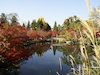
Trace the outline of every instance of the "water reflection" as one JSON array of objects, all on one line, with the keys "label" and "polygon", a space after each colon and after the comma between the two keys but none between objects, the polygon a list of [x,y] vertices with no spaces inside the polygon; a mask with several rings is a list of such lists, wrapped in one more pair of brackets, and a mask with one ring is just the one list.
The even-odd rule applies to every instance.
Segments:
[{"label": "water reflection", "polygon": [[[73,56],[75,61],[76,61],[76,65],[82,64],[82,59],[81,55],[80,46],[78,45],[62,45],[64,46],[60,45],[62,46],[53,46],[53,51],[55,56],[57,50],[63,53],[63,56],[61,58],[63,63],[69,65],[67,66],[71,66],[72,65],[70,61],[70,59],[71,59],[69,55],[72,55]],[[93,50],[92,46],[86,46],[87,52],[89,57],[91,58],[94,53]]]},{"label": "water reflection", "polygon": [[67,45],[63,47],[61,52],[63,52],[63,57],[61,57],[63,62],[64,63],[68,65],[68,66],[72,66],[71,65],[70,59],[71,59],[69,55],[72,55],[74,58],[77,64],[81,64],[82,62],[81,63],[81,58],[80,49],[78,45]]},{"label": "water reflection", "polygon": [[4,58],[3,56],[4,59],[6,59],[2,61],[1,59],[0,64],[0,75],[19,75],[19,69],[24,63],[25,65],[26,60],[27,62],[30,56],[31,58],[33,54],[34,56],[35,52],[39,57],[42,57],[45,51],[46,52],[48,49],[49,51],[50,44],[42,43],[37,43],[39,44],[35,44],[28,47],[24,47],[21,45],[16,45],[16,47],[15,47],[18,52],[14,53],[16,54],[15,57],[11,56],[7,57],[9,55],[6,56],[6,53]]},{"label": "water reflection", "polygon": [[[15,57],[9,57],[5,56],[6,60],[5,58],[4,62],[2,61],[0,61],[0,75],[27,75],[27,74],[31,75],[35,74],[33,75],[46,75],[50,74],[52,75],[56,75],[57,70],[60,74],[59,59],[60,56],[62,60],[62,63],[63,69],[62,74],[66,75],[65,74],[70,72],[71,70],[71,64],[69,55],[72,55],[75,59],[77,64],[81,64],[82,62],[81,63],[81,58],[80,49],[78,45],[64,45],[66,44],[62,45],[62,44],[60,45],[56,44],[58,45],[53,45],[53,46],[49,43],[36,43],[38,44],[34,44],[30,46],[24,47],[21,45],[16,45],[16,47],[15,47],[18,52],[16,53]],[[92,48],[91,47],[87,47],[87,49],[92,50]],[[88,51],[88,53],[90,52],[92,51]],[[91,57],[91,54],[90,55]]]},{"label": "water reflection", "polygon": [[32,45],[28,47],[25,48],[31,51],[32,51],[33,55],[34,54],[36,53],[39,57],[42,57],[45,51],[46,53],[47,49],[48,51],[50,47],[50,44],[46,43],[39,43]]}]

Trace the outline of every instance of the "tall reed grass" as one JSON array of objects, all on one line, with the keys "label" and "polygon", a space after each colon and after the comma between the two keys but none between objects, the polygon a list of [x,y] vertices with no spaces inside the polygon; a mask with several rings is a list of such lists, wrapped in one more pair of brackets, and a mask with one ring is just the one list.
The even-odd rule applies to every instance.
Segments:
[{"label": "tall reed grass", "polygon": [[[90,25],[87,23],[88,22],[83,19],[79,17],[78,17],[82,24],[82,25],[86,28],[81,31],[83,32],[80,32],[81,36],[80,43],[81,41],[80,47],[81,53],[83,64],[78,66],[78,69],[75,68],[73,63],[75,62],[71,60],[73,68],[72,69],[74,74],[77,75],[100,75],[100,45],[98,45],[98,40],[96,36],[97,27],[99,27],[95,25],[94,22]],[[84,42],[85,37],[84,39],[83,35],[85,34],[87,37],[88,38],[89,38],[92,44],[93,50],[95,54],[91,57],[93,58],[89,58],[88,54],[87,53],[86,44],[85,46],[86,42]],[[89,0],[86,0],[87,4],[90,14],[90,17],[92,15],[90,5]],[[95,10],[100,13],[100,10],[98,9]],[[100,23],[97,24],[100,25]]]},{"label": "tall reed grass", "polygon": [[[100,75],[100,45],[98,43],[98,38],[96,36],[96,32],[98,28],[97,28],[100,24],[100,19],[99,19],[96,21],[95,22],[97,22],[98,25],[96,26],[94,22],[94,21],[90,24],[92,25],[88,24],[88,22],[87,21],[80,17],[78,17],[82,24],[82,25],[86,28],[81,31],[80,32],[81,37],[80,38],[80,44],[81,42],[80,47],[81,53],[82,59],[81,59],[83,63],[83,64],[78,65],[76,69],[75,65],[76,63],[73,56],[71,54],[70,56],[71,60],[69,61],[72,63],[72,67],[73,73],[75,75]],[[92,47],[93,47],[93,50],[95,54],[93,55],[91,56],[93,57],[89,57],[87,51],[86,46],[86,42],[84,42],[84,39],[87,39],[83,37],[85,33],[86,37],[90,39]],[[92,15],[91,10],[92,8],[90,6],[89,0],[86,0],[87,5],[90,15],[91,17]],[[100,10],[96,8],[95,9],[99,14],[100,12]],[[57,75],[61,75],[58,73],[57,71]],[[61,63],[61,60],[60,61]],[[60,66],[61,68],[61,65]]]}]

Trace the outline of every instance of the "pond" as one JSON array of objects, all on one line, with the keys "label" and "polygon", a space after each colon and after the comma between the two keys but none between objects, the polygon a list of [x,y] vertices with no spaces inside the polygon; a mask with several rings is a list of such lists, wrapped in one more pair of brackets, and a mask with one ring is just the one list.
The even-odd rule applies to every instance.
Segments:
[{"label": "pond", "polygon": [[[77,64],[81,64],[81,60],[80,49],[78,45],[72,45],[60,44],[62,45],[57,44],[43,43],[36,43],[38,44],[34,44],[30,46],[24,47],[25,49],[29,50],[30,54],[31,52],[30,56],[28,52],[26,53],[27,55],[26,57],[24,53],[23,59],[21,56],[21,60],[16,62],[12,62],[11,64],[11,60],[9,65],[7,61],[7,63],[1,63],[0,61],[0,75],[56,75],[56,72],[58,72],[63,75],[69,74],[73,74],[70,72],[72,72],[71,68],[71,64],[69,55],[73,55],[73,56],[75,59],[77,63]],[[60,69],[59,58],[61,58],[62,69],[62,73]],[[17,58],[16,60],[18,60]],[[22,54],[23,56],[23,53]]]}]

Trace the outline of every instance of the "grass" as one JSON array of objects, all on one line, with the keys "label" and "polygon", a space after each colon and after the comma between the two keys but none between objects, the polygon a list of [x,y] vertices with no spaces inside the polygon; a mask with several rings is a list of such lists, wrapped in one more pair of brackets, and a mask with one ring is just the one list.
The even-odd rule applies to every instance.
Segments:
[{"label": "grass", "polygon": [[[72,63],[72,67],[73,73],[75,75],[100,75],[100,45],[98,44],[98,40],[96,36],[97,27],[99,26],[97,26],[96,26],[94,22],[91,23],[91,26],[86,20],[82,19],[84,18],[78,17],[82,24],[82,25],[86,28],[81,31],[80,32],[81,37],[80,38],[80,44],[81,42],[80,47],[82,59],[82,64],[77,66],[77,68],[75,68],[75,65],[76,63],[73,56],[71,55],[69,55],[71,59],[70,62]],[[86,45],[86,41],[85,43],[84,39],[87,39],[83,37],[85,33],[86,37],[89,38],[90,41],[92,45],[94,53],[92,56],[93,57],[89,57],[87,52]],[[90,5],[89,0],[86,0],[86,2],[88,7],[89,13],[90,11],[90,16],[92,16],[91,9]],[[95,9],[99,14],[100,12],[100,10],[95,8]],[[100,22],[97,22],[99,21],[100,21],[99,18],[98,21],[96,21],[94,21],[98,23],[96,24],[100,25]],[[57,71],[57,75],[61,75],[58,73]],[[61,63],[61,60],[60,61]],[[61,68],[61,65],[60,66]]]},{"label": "grass", "polygon": [[[81,36],[81,39],[80,40],[82,44],[80,46],[81,53],[82,59],[83,64],[78,66],[78,69],[75,68],[73,62],[74,64],[74,60],[71,60],[73,68],[72,67],[73,73],[75,75],[100,75],[100,45],[98,45],[98,42],[96,36],[96,30],[97,32],[96,28],[97,29],[94,23],[91,24],[93,25],[90,25],[87,23],[88,22],[83,19],[79,17],[79,19],[84,27],[86,28],[82,30],[84,31],[80,32]],[[87,51],[85,43],[83,39],[85,39],[83,37],[84,33],[87,37],[88,38],[89,38],[92,44],[95,55],[92,56],[92,59],[88,57]],[[89,0],[86,0],[87,4],[90,14],[91,17],[92,12],[91,14],[91,9],[89,4]],[[95,10],[100,13],[100,10],[98,9]],[[100,24],[100,23],[98,24],[99,26]]]}]

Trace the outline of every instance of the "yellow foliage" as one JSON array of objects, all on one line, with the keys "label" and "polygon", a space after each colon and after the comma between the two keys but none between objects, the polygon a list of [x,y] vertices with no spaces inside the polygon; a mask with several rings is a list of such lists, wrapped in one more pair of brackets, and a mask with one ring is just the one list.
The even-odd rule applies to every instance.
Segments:
[{"label": "yellow foliage", "polygon": [[47,27],[47,22],[46,24],[43,17],[39,18],[39,21],[40,19],[43,23],[43,29],[45,30]]},{"label": "yellow foliage", "polygon": [[9,24],[7,20],[5,22],[5,28],[9,29],[7,28],[9,28]]}]

